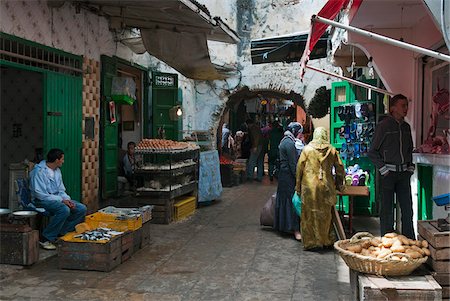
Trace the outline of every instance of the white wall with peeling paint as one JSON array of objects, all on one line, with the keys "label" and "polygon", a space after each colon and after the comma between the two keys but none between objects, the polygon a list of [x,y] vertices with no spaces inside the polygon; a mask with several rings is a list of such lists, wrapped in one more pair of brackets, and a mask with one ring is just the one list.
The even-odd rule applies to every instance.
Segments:
[{"label": "white wall with peeling paint", "polygon": [[[212,15],[218,15],[243,38],[238,46],[229,45],[225,47],[220,43],[209,43],[211,58],[219,64],[233,64],[238,66],[240,73],[228,79],[225,84],[221,81],[207,82],[196,82],[196,119],[195,128],[199,130],[215,130],[218,124],[220,114],[224,108],[228,99],[227,95],[246,85],[251,89],[272,89],[287,92],[293,91],[304,96],[306,104],[313,97],[316,89],[324,85],[330,88],[332,83],[336,79],[311,71],[307,71],[303,82],[300,81],[300,68],[299,63],[275,63],[255,65],[251,65],[250,44],[252,39],[266,38],[295,33],[309,31],[311,15],[316,14],[327,1],[323,0],[231,0],[227,1],[213,0],[198,0],[205,5]],[[310,61],[310,65],[331,71],[336,70],[327,59]],[[241,14],[242,10],[251,7],[249,14]],[[319,121],[320,125],[330,124],[327,119]],[[242,47],[241,56],[238,55],[238,47]]]},{"label": "white wall with peeling paint", "polygon": [[[331,81],[321,74],[308,71],[302,84],[299,77],[300,68],[298,63],[276,63],[256,65],[251,65],[250,48],[250,40],[276,36],[309,30],[310,16],[319,11],[327,0],[199,0],[200,3],[206,5],[212,16],[219,16],[228,25],[244,37],[238,45],[209,41],[211,61],[218,65],[238,68],[240,72],[236,72],[225,81],[195,81],[185,77],[163,62],[148,54],[138,55],[132,52],[129,48],[117,41],[114,33],[110,31],[107,19],[84,10],[77,12],[74,6],[67,2],[61,8],[50,8],[45,0],[31,1],[17,1],[5,0],[0,2],[0,31],[79,55],[98,60],[102,54],[119,57],[131,62],[162,72],[177,73],[179,77],[179,85],[183,94],[183,130],[210,130],[216,128],[221,113],[228,99],[228,95],[245,86],[251,89],[274,89],[289,93],[291,90],[304,96],[307,104],[318,87],[324,85],[330,87]],[[310,61],[311,65],[329,70],[334,69],[326,59]],[[247,6],[251,6],[246,15],[238,15]]]}]

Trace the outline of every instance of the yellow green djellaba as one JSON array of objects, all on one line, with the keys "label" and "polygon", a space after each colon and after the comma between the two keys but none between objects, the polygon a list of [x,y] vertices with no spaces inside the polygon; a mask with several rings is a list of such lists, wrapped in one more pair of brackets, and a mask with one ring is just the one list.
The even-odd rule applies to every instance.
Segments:
[{"label": "yellow green djellaba", "polygon": [[[342,191],[344,187],[345,170],[338,151],[328,142],[328,136],[325,128],[319,127],[314,132],[312,141],[303,149],[297,165],[296,176],[296,191],[301,197],[302,202],[301,223],[301,231],[303,244],[305,249],[319,248],[323,247],[330,246],[334,243],[335,239],[332,222],[332,209],[336,202],[336,190]],[[335,170],[335,176],[332,174],[333,166]]]}]

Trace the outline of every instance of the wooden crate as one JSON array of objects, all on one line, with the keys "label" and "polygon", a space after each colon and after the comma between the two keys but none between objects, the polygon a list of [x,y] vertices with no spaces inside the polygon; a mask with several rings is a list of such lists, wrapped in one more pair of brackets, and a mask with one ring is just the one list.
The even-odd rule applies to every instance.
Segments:
[{"label": "wooden crate", "polygon": [[440,232],[437,228],[437,221],[418,221],[418,231],[421,237],[428,241],[433,247],[437,249],[444,248],[448,248],[450,245],[450,231]]},{"label": "wooden crate", "polygon": [[429,243],[429,248],[431,255],[426,263],[435,271],[432,274],[437,282],[442,286],[442,292],[443,298],[450,298],[449,292],[450,280],[450,231],[439,231],[437,228],[437,221],[419,221],[418,224],[419,239],[426,239]]},{"label": "wooden crate", "polygon": [[221,182],[223,187],[232,187],[233,185],[233,165],[231,164],[220,164],[220,170]]},{"label": "wooden crate", "polygon": [[428,275],[424,276],[385,277],[370,275],[358,274],[358,288],[359,292],[357,300],[366,301],[402,300],[415,301],[419,301],[442,300],[442,289],[432,276]]},{"label": "wooden crate", "polygon": [[132,255],[134,251],[133,252],[134,242],[134,237],[135,231],[129,231],[125,233],[124,233],[121,238],[121,261],[122,263],[129,259]]},{"label": "wooden crate", "polygon": [[173,221],[174,201],[173,199],[169,200],[163,200],[163,204],[151,204],[154,206],[152,212],[152,217],[151,221],[152,223],[163,224],[168,224],[172,222]]},{"label": "wooden crate", "polygon": [[0,263],[4,264],[27,265],[31,265],[35,263],[39,260],[39,230],[29,230],[31,231],[23,232],[8,232],[0,231]]},{"label": "wooden crate", "polygon": [[181,197],[176,199],[175,201],[174,208],[174,219],[175,221],[179,221],[186,218],[191,215],[195,213],[197,200],[196,196],[184,196],[186,197]]},{"label": "wooden crate", "polygon": [[88,270],[92,270],[109,272],[121,263],[122,253],[122,236],[117,236],[107,243],[81,242],[71,242],[61,241],[58,245],[58,251],[59,267],[62,269]]},{"label": "wooden crate", "polygon": [[137,252],[141,247],[142,249],[142,245],[143,231],[142,227],[134,231],[133,242],[133,253]]},{"label": "wooden crate", "polygon": [[144,223],[142,227],[142,237],[141,248],[143,248],[148,245],[150,244],[150,232],[151,222],[149,221],[145,223]]}]

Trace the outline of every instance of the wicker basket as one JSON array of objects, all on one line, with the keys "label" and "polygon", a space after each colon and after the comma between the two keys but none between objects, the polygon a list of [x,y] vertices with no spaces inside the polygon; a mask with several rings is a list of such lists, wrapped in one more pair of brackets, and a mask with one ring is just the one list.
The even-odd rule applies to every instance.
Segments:
[{"label": "wicker basket", "polygon": [[[408,275],[411,273],[422,264],[426,262],[428,257],[426,257],[415,259],[404,253],[392,253],[382,259],[379,259],[363,255],[346,250],[346,247],[357,243],[364,239],[374,238],[371,234],[366,232],[362,232],[354,235],[351,239],[335,241],[334,247],[348,266],[350,268],[359,272],[378,275],[381,276],[401,276]],[[403,261],[389,259],[393,256],[405,257],[409,260]]]}]

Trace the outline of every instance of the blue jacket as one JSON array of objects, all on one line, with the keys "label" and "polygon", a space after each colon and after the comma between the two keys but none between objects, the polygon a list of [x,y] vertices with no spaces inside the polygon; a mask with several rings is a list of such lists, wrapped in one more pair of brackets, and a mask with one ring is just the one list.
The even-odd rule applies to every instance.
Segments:
[{"label": "blue jacket", "polygon": [[63,183],[61,171],[58,167],[55,171],[55,175],[54,179],[51,179],[49,173],[46,163],[46,160],[42,160],[41,162],[34,167],[30,174],[30,189],[32,200],[38,199],[42,201],[46,201],[57,200],[55,201],[71,200],[70,196],[65,193],[66,189]]}]

